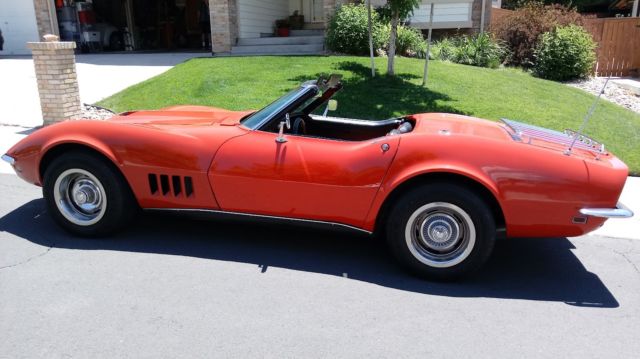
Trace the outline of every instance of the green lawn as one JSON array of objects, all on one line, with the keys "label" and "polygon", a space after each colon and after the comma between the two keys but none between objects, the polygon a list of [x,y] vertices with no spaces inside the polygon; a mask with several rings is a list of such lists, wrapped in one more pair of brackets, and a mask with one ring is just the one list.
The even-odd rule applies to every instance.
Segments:
[{"label": "green lawn", "polygon": [[[193,59],[177,66],[166,73],[131,87],[98,103],[117,112],[140,109],[155,109],[178,104],[210,105],[235,110],[260,108],[303,81],[317,78],[319,74],[343,73],[344,88],[337,96],[339,104],[336,115],[359,118],[380,119],[406,114],[425,112],[454,112],[494,120],[504,117],[554,129],[578,128],[595,97],[584,92],[558,83],[539,79],[519,70],[511,69],[493,70],[436,61],[430,62],[428,87],[420,86],[424,61],[399,57],[397,61],[398,78],[383,76],[370,78],[369,57],[324,57],[306,56],[302,57],[234,57]],[[640,115],[603,100],[599,104],[585,132],[606,144],[608,148],[625,161],[634,174],[640,174]],[[384,72],[386,59],[376,58],[376,67]]]}]

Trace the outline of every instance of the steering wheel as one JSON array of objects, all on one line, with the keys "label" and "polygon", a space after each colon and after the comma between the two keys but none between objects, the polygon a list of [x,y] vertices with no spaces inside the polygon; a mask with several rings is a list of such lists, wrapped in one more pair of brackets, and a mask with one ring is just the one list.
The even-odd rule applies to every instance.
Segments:
[{"label": "steering wheel", "polygon": [[295,134],[299,134],[306,135],[306,124],[303,118],[301,117],[297,117],[293,124],[292,133]]}]

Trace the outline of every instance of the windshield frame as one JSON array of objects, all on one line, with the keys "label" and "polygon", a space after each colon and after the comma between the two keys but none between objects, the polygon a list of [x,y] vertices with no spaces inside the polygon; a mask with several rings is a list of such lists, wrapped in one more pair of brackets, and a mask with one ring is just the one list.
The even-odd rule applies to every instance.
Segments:
[{"label": "windshield frame", "polygon": [[[306,83],[295,89],[288,92],[260,110],[255,112],[242,120],[241,126],[251,130],[259,130],[265,125],[271,122],[275,118],[283,114],[295,105],[299,105],[301,100],[306,101],[307,99],[316,95],[320,92],[319,88],[313,83]],[[255,116],[260,116],[265,115],[262,119],[254,124],[247,125],[247,121],[248,121]],[[281,99],[288,97],[284,102],[280,103]]]}]

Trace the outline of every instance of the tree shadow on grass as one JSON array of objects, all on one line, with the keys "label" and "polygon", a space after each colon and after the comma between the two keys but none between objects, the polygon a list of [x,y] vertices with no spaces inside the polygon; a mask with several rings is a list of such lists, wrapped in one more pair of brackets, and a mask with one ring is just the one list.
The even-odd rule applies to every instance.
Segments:
[{"label": "tree shadow on grass", "polygon": [[[412,114],[430,112],[441,112],[472,115],[459,110],[449,104],[455,101],[447,95],[413,83],[408,81],[419,79],[416,75],[404,73],[392,76],[376,73],[375,77],[371,78],[371,69],[359,63],[352,61],[344,61],[336,64],[333,70],[344,75],[343,82],[344,88],[334,97],[339,103],[338,110],[333,114],[339,116],[375,120]],[[298,83],[315,79],[322,75],[327,76],[328,74],[319,73],[311,76],[298,76],[288,80]]]},{"label": "tree shadow on grass", "polygon": [[43,246],[84,251],[97,250],[150,253],[243,263],[255,265],[257,275],[267,272],[272,267],[303,271],[376,284],[391,289],[436,296],[472,298],[478,297],[560,302],[575,306],[601,308],[614,308],[620,305],[597,275],[588,271],[572,252],[573,244],[565,238],[511,239],[499,241],[487,265],[473,278],[459,283],[440,283],[424,281],[411,276],[399,268],[391,259],[386,247],[379,241],[361,235],[313,230],[292,226],[260,224],[225,220],[206,221],[155,215],[144,215],[126,230],[111,237],[90,240],[71,236],[55,225],[46,211],[44,199],[35,199],[0,218],[0,230]]}]

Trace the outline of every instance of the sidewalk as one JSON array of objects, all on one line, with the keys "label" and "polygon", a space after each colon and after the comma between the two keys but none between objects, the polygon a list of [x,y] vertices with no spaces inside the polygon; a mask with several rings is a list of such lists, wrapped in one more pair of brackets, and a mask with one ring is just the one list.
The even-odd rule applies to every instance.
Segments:
[{"label": "sidewalk", "polygon": [[[620,200],[635,213],[634,217],[629,219],[609,219],[604,226],[591,234],[594,235],[619,238],[636,239],[640,240],[640,177],[628,177],[627,181],[622,193]],[[4,154],[11,146],[22,138],[29,134],[32,129],[23,127],[13,126],[0,126],[0,154]],[[0,160],[0,173],[9,173],[14,174],[13,170],[9,165]]]},{"label": "sidewalk", "polygon": [[[91,104],[133,85],[165,72],[174,66],[191,58],[209,56],[205,53],[163,53],[137,54],[123,54],[77,55],[76,64],[81,102]],[[42,118],[33,61],[29,56],[0,59],[0,78],[2,82],[0,89],[0,124],[30,127],[42,125]]]}]

